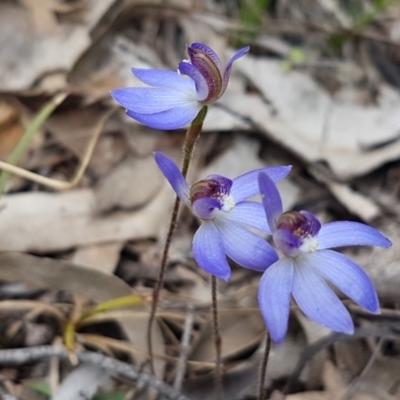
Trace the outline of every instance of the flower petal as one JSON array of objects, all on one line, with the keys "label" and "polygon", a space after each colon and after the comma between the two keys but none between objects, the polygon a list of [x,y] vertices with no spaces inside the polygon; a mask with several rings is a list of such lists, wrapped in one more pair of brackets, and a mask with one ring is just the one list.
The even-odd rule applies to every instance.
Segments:
[{"label": "flower petal", "polygon": [[246,46],[235,53],[228,63],[223,74],[223,80],[221,94],[222,95],[225,91],[228,84],[232,68],[233,62],[245,55],[250,50],[250,46]]},{"label": "flower petal", "polygon": [[132,111],[139,114],[153,114],[179,107],[197,103],[196,91],[189,93],[166,88],[137,88],[130,87],[113,90],[110,95],[122,106],[128,110]]},{"label": "flower petal", "polygon": [[193,240],[193,255],[200,268],[217,277],[224,280],[228,280],[231,274],[231,270],[224,253],[224,248],[218,231],[212,222],[203,222],[195,234]]},{"label": "flower petal", "polygon": [[190,93],[195,93],[195,84],[193,80],[187,77],[182,75],[175,71],[161,70],[147,69],[133,68],[132,71],[135,76],[142,82],[148,85],[156,87],[173,89],[175,91],[180,91]]},{"label": "flower petal", "polygon": [[198,69],[198,68],[191,64],[187,62],[179,62],[179,70],[182,74],[186,75],[192,79],[195,83],[196,90],[197,94],[197,101],[204,101],[208,97],[209,93],[209,86],[206,80],[202,74]]},{"label": "flower petal", "polygon": [[317,272],[309,264],[309,254],[295,258],[295,269],[293,283],[292,294],[297,304],[307,317],[316,322],[333,330],[349,334],[354,333],[354,325],[349,313],[342,303],[333,291]]},{"label": "flower petal", "polygon": [[137,113],[131,110],[127,110],[127,115],[132,118],[144,124],[145,125],[155,129],[166,130],[172,130],[181,128],[189,124],[194,120],[201,108],[200,103],[193,103],[170,109],[162,112],[151,114],[143,114]]},{"label": "flower petal", "polygon": [[208,220],[213,218],[220,208],[220,202],[215,199],[207,197],[203,197],[198,199],[193,202],[192,207],[192,212],[199,218],[204,220]]},{"label": "flower petal", "polygon": [[309,265],[321,274],[346,295],[362,307],[373,313],[379,313],[379,303],[376,291],[370,279],[363,269],[351,260],[342,254],[329,250],[321,250],[309,255],[308,260]]},{"label": "flower petal", "polygon": [[387,248],[391,246],[391,242],[377,230],[367,225],[361,223],[348,221],[340,221],[324,224],[321,228],[318,235],[318,249],[323,249],[347,246],[377,246]]},{"label": "flower petal", "polygon": [[181,172],[175,163],[167,156],[160,152],[154,152],[154,157],[157,165],[176,193],[179,197],[186,205],[190,207],[189,192],[189,187],[186,181]]},{"label": "flower petal", "polygon": [[259,177],[260,192],[262,197],[262,201],[265,211],[267,220],[270,227],[273,232],[276,228],[276,224],[277,220],[282,213],[282,201],[279,193],[277,188],[275,184],[269,176],[264,172],[260,172]]},{"label": "flower petal", "polygon": [[258,176],[260,172],[266,172],[272,180],[275,183],[280,181],[286,177],[290,172],[292,168],[291,166],[280,166],[274,167],[265,168],[254,170],[239,176],[233,180],[233,186],[232,184],[231,194],[234,198],[237,203],[241,201],[256,195],[260,193],[259,185],[258,180]]},{"label": "flower petal", "polygon": [[263,271],[270,265],[278,260],[278,257],[275,251],[270,245],[270,244],[259,236],[240,225],[223,217],[224,213],[220,211],[213,220],[219,232],[227,256],[240,265],[244,267],[258,271]]},{"label": "flower petal", "polygon": [[262,204],[258,202],[246,201],[242,201],[237,203],[233,209],[225,214],[224,215],[225,219],[228,219],[237,223],[243,224],[257,229],[264,232],[271,234],[271,231],[266,220],[264,208]]},{"label": "flower petal", "polygon": [[273,239],[274,243],[279,250],[281,250],[284,255],[290,257],[294,257],[300,254],[301,252],[300,248],[302,244],[301,240],[293,234],[293,233],[286,229],[276,229],[273,234]]},{"label": "flower petal", "polygon": [[279,344],[283,341],[287,331],[290,306],[290,302],[294,269],[293,262],[291,258],[284,257],[269,267],[263,274],[259,285],[258,300],[260,308],[271,338],[275,344]]},{"label": "flower petal", "polygon": [[188,50],[189,53],[189,50],[199,50],[204,53],[208,55],[208,56],[220,70],[221,64],[220,60],[218,56],[211,48],[204,44],[200,43],[192,43]]}]

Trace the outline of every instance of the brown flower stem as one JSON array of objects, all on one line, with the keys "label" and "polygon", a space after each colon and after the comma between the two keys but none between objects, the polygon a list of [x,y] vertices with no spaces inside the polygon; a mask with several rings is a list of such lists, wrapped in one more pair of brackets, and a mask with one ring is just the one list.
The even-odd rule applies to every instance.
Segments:
[{"label": "brown flower stem", "polygon": [[[150,363],[151,373],[154,374],[152,337],[152,325],[153,325],[157,308],[160,292],[163,286],[165,273],[167,265],[170,245],[177,225],[177,220],[180,202],[179,198],[177,195],[172,213],[169,228],[167,235],[166,241],[164,246],[159,276],[153,291],[153,296],[152,307],[150,313],[147,330],[147,340]],[[204,106],[200,111],[187,130],[183,147],[183,159],[181,171],[183,176],[186,178],[191,160],[195,143],[201,132],[203,123],[207,113],[207,106]]]},{"label": "brown flower stem", "polygon": [[260,368],[259,385],[259,393],[258,400],[264,400],[265,398],[265,393],[264,389],[265,379],[267,368],[269,357],[271,346],[271,339],[269,334],[267,330],[266,332],[266,341],[264,353]]},{"label": "brown flower stem", "polygon": [[212,301],[213,323],[214,334],[215,340],[216,360],[215,383],[215,390],[216,394],[215,398],[218,400],[223,400],[223,390],[222,359],[221,355],[222,351],[222,339],[219,328],[218,314],[217,293],[217,278],[214,276],[211,277],[212,289]]}]

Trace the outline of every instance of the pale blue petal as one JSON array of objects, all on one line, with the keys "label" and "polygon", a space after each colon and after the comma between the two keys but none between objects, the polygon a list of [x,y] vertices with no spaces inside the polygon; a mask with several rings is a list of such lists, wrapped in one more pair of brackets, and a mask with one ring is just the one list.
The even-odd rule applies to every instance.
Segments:
[{"label": "pale blue petal", "polygon": [[225,214],[225,218],[235,222],[247,225],[266,233],[271,233],[271,231],[266,220],[264,208],[262,204],[258,202],[246,201],[242,201],[237,203],[233,209]]},{"label": "pale blue petal", "polygon": [[307,256],[307,261],[312,268],[319,272],[322,276],[328,280],[342,292],[362,307],[373,313],[379,313],[379,301],[373,284],[367,274],[354,262],[342,254],[329,250],[321,250]]},{"label": "pale blue petal", "polygon": [[250,50],[250,46],[246,46],[235,53],[228,63],[225,69],[223,76],[223,81],[221,94],[224,93],[228,84],[232,68],[233,62],[245,55]]},{"label": "pale blue petal", "polygon": [[391,242],[377,230],[367,225],[361,223],[348,221],[340,221],[324,224],[321,228],[318,235],[318,249],[323,249],[347,246],[377,246],[386,248],[391,246]]},{"label": "pale blue petal", "polygon": [[291,166],[279,166],[275,167],[265,168],[254,170],[239,176],[233,180],[231,194],[234,198],[237,203],[241,201],[254,196],[260,193],[259,185],[258,180],[258,176],[260,172],[266,172],[272,180],[275,183],[280,181],[286,177],[290,172],[292,168]]},{"label": "pale blue petal", "polygon": [[186,181],[181,172],[175,163],[167,156],[160,152],[154,152],[154,157],[157,164],[159,168],[172,187],[175,192],[178,196],[186,205],[190,207],[189,193],[190,191],[189,187]]},{"label": "pale blue petal", "polygon": [[204,101],[208,97],[209,93],[209,86],[206,80],[197,67],[187,62],[179,62],[179,70],[182,74],[186,75],[194,81],[197,93],[197,101]]},{"label": "pale blue petal", "polygon": [[195,234],[193,240],[193,255],[200,268],[217,277],[224,280],[229,280],[231,274],[231,270],[226,258],[223,245],[218,231],[212,222],[203,222]]},{"label": "pale blue petal", "polygon": [[191,93],[183,92],[167,88],[130,88],[115,89],[111,92],[111,96],[122,106],[128,110],[138,114],[153,114],[179,107],[190,105],[194,105],[197,103],[196,90]]},{"label": "pale blue petal", "polygon": [[293,262],[291,258],[284,257],[269,267],[263,274],[259,285],[258,302],[270,336],[272,340],[275,344],[279,344],[283,341],[287,331],[290,307],[290,303],[294,269]]},{"label": "pale blue petal", "polygon": [[269,176],[264,172],[260,172],[259,176],[259,180],[260,192],[262,197],[262,201],[265,211],[267,220],[270,227],[273,232],[276,228],[277,220],[282,213],[282,201],[278,190],[275,184]]},{"label": "pale blue petal", "polygon": [[297,304],[307,317],[314,321],[335,331],[351,334],[354,332],[354,326],[350,314],[336,295],[320,275],[309,264],[308,254],[295,258],[295,268],[292,292],[294,298]]},{"label": "pale blue petal", "polygon": [[161,112],[153,114],[142,114],[136,113],[130,110],[126,112],[128,116],[144,124],[145,125],[155,129],[166,130],[172,130],[181,128],[187,125],[193,121],[197,115],[201,108],[200,103],[192,103],[187,105],[174,108]]},{"label": "pale blue petal", "polygon": [[146,84],[151,86],[172,89],[176,91],[191,93],[195,93],[195,84],[193,80],[186,76],[184,76],[175,71],[161,70],[145,69],[133,68],[132,71],[135,76],[141,81]]},{"label": "pale blue petal", "polygon": [[270,244],[259,236],[240,225],[234,222],[223,218],[223,212],[219,212],[213,220],[220,234],[221,238],[226,254],[234,261],[240,265],[247,268],[258,271],[263,271],[270,265],[278,260],[278,257],[275,251],[270,245]]}]

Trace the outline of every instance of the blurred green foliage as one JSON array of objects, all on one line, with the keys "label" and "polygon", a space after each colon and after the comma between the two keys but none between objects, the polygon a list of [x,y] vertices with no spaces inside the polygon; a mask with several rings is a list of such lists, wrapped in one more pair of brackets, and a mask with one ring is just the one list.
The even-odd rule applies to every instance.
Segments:
[{"label": "blurred green foliage", "polygon": [[260,32],[262,21],[262,17],[266,10],[269,6],[272,0],[240,0],[239,7],[239,17],[240,23],[242,27],[241,38],[244,41],[252,41],[257,37]]}]

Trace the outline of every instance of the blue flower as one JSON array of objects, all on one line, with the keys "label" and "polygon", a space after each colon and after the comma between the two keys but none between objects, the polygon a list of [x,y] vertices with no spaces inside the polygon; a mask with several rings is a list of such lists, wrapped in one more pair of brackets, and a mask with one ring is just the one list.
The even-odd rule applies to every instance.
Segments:
[{"label": "blue flower", "polygon": [[259,184],[268,223],[272,231],[274,244],[284,256],[266,269],[260,281],[258,298],[260,308],[272,340],[277,344],[282,343],[287,331],[291,295],[307,317],[335,331],[351,334],[354,330],[353,322],[349,313],[327,282],[328,281],[363,308],[373,313],[379,313],[379,305],[377,294],[371,281],[365,272],[355,263],[345,256],[329,249],[344,246],[370,246],[391,247],[391,242],[375,229],[361,223],[344,221],[340,222],[333,222],[322,225],[314,215],[306,211],[282,213],[282,202],[278,191],[274,183],[266,173],[259,173]]},{"label": "blue flower", "polygon": [[231,58],[223,72],[219,58],[212,49],[202,43],[194,43],[187,48],[189,60],[180,62],[177,72],[171,71],[133,68],[131,72],[141,81],[151,87],[132,87],[116,89],[111,92],[112,97],[122,106],[126,108],[128,116],[152,128],[164,130],[178,129],[193,121],[201,108],[214,102],[222,96],[226,89],[230,76],[233,63],[249,51],[249,47],[242,48]]},{"label": "blue flower", "polygon": [[271,233],[265,218],[262,203],[244,200],[259,193],[257,178],[260,171],[267,173],[273,181],[277,182],[286,177],[291,170],[291,166],[273,167],[251,171],[232,180],[219,175],[211,175],[195,184],[190,188],[179,169],[173,161],[159,151],[154,154],[157,165],[183,203],[201,220],[201,224],[193,239],[193,256],[200,267],[211,274],[224,280],[229,280],[231,273],[231,269],[227,261],[227,256],[244,267],[258,271],[263,271],[271,264],[278,260],[278,256],[271,246],[261,237],[246,228],[252,227],[264,232]]}]

